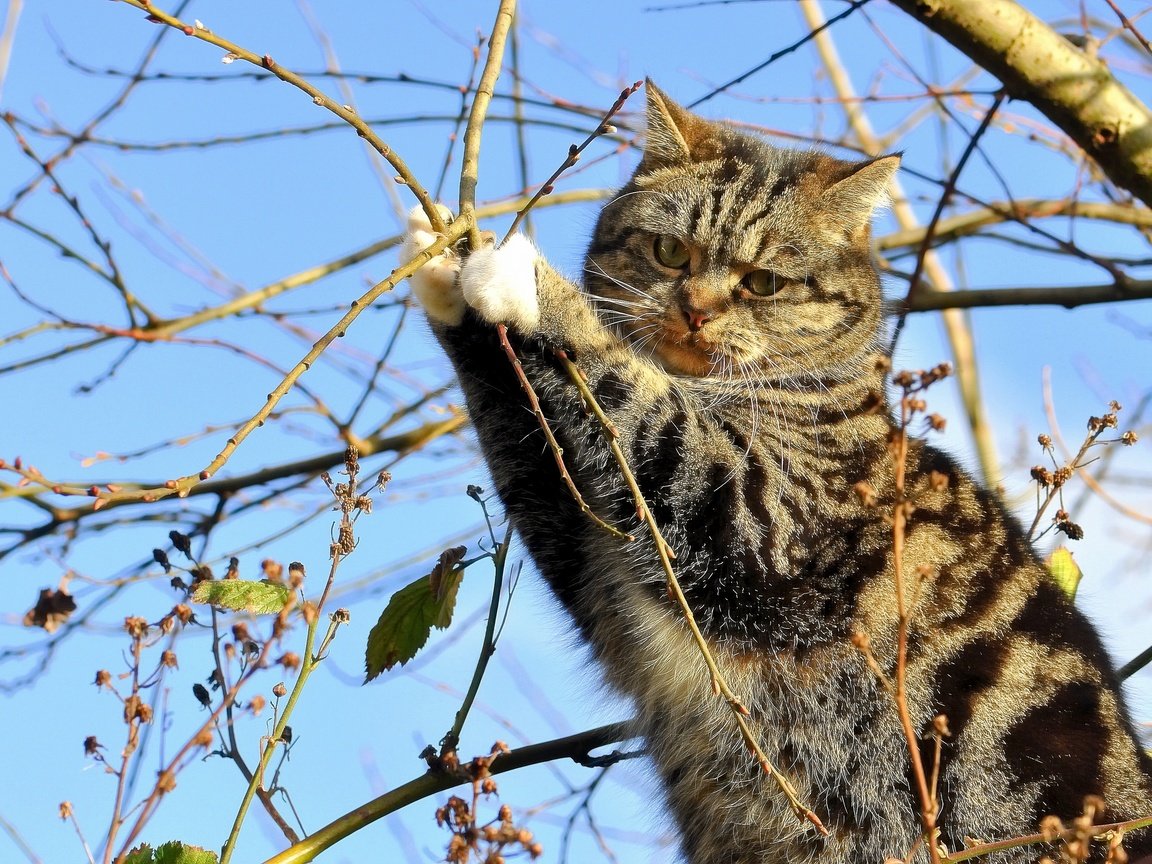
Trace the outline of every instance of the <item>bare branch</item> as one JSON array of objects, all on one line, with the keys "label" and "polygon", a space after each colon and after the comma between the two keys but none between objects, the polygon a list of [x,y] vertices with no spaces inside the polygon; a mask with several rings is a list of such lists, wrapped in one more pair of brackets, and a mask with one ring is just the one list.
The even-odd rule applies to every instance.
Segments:
[{"label": "bare branch", "polygon": [[1111,180],[1152,207],[1152,112],[1116,78],[1101,60],[1083,51],[1013,0],[983,0],[977,3],[960,0],[893,0],[895,5],[950,42],[1002,81],[1012,96],[1028,100],[1075,141],[1099,165]]}]

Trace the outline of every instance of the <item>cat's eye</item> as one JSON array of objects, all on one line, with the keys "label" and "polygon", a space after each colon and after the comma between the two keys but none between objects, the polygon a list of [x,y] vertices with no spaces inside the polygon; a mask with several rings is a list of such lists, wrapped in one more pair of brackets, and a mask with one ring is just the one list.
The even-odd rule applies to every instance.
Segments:
[{"label": "cat's eye", "polygon": [[756,270],[748,273],[741,282],[747,290],[758,296],[765,297],[773,295],[783,287],[784,280],[770,270]]},{"label": "cat's eye", "polygon": [[690,253],[686,245],[678,239],[669,235],[661,235],[654,241],[654,254],[657,261],[663,266],[674,269],[682,269],[689,263]]}]

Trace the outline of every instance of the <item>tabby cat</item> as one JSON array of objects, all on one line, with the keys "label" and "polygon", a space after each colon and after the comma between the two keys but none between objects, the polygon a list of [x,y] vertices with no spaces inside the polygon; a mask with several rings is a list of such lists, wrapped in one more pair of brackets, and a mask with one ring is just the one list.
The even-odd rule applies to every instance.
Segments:
[{"label": "tabby cat", "polygon": [[[631,181],[603,208],[586,259],[583,289],[557,274],[522,235],[460,259],[452,252],[434,259],[413,277],[413,287],[456,371],[499,496],[544,578],[573,617],[613,686],[630,698],[675,818],[685,857],[691,864],[877,864],[913,850],[920,829],[908,753],[894,706],[851,637],[867,633],[876,662],[892,675],[897,635],[891,528],[884,518],[894,503],[893,423],[885,394],[881,288],[870,258],[869,220],[900,160],[897,156],[848,163],[818,152],[787,150],[689,113],[649,84],[646,147]],[[913,440],[907,460],[907,492],[915,504],[906,539],[904,572],[928,574],[913,595],[907,686],[914,727],[927,735],[937,714],[948,716],[939,775],[940,844],[955,852],[970,838],[989,841],[1033,833],[1044,815],[1077,816],[1089,792],[1107,801],[1103,822],[1152,815],[1152,764],[1135,737],[1116,678],[1095,630],[1052,583],[1017,522],[946,454]],[[557,360],[557,348],[575,359],[618,431],[620,444],[675,558],[678,579],[725,676],[747,706],[764,748],[829,830],[826,837],[795,817],[775,783],[750,758],[727,706],[715,696],[680,609],[669,599],[656,551],[599,430]],[[568,491],[492,325],[503,322],[561,447],[572,478],[595,513],[638,536],[634,543],[616,539],[591,522]],[[424,215],[414,211],[406,249],[411,258],[435,240]],[[995,864],[1035,861],[1044,849],[1035,846],[987,856]],[[1133,859],[1152,851],[1152,831],[1141,831],[1125,840]],[[933,743],[922,748],[931,767]]]}]

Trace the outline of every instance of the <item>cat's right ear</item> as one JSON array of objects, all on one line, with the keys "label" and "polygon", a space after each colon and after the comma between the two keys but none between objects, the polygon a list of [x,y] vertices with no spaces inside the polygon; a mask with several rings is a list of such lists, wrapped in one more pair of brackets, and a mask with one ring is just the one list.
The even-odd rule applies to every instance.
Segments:
[{"label": "cat's right ear", "polygon": [[715,137],[710,124],[674,102],[647,78],[645,82],[647,101],[647,129],[641,170],[652,170],[673,165],[683,165],[706,157],[716,149],[713,143]]}]

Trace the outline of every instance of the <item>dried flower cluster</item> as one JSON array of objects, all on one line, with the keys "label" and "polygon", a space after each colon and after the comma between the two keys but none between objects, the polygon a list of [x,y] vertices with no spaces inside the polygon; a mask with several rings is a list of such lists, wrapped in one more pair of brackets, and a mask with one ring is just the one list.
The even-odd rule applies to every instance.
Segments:
[{"label": "dried flower cluster", "polygon": [[435,813],[437,825],[448,829],[450,833],[445,860],[451,864],[503,864],[509,856],[526,853],[533,861],[543,853],[543,846],[535,840],[531,831],[515,824],[511,807],[506,804],[501,805],[495,819],[479,825],[477,812],[481,795],[487,797],[498,793],[497,785],[490,773],[491,764],[499,756],[509,751],[507,745],[498,741],[493,746],[489,755],[476,757],[464,765],[455,765],[454,770],[461,772],[471,780],[473,788],[471,803],[458,796],[452,796]]},{"label": "dried flower cluster", "polygon": [[1108,844],[1104,864],[1127,864],[1129,857],[1123,846],[1123,831],[1101,831],[1097,826],[1097,819],[1105,812],[1105,803],[1098,795],[1085,797],[1082,813],[1066,825],[1059,817],[1052,815],[1046,817],[1040,822],[1039,830],[1045,841],[1051,844],[1060,843],[1054,860],[1049,854],[1040,859],[1040,864],[1085,864],[1089,859],[1100,860],[1097,852],[1103,844]]},{"label": "dried flower cluster", "polygon": [[[1089,454],[1094,448],[1111,445],[1133,446],[1138,440],[1137,434],[1130,430],[1114,438],[1102,438],[1105,431],[1118,428],[1118,415],[1123,407],[1114,400],[1109,405],[1109,411],[1102,416],[1091,416],[1087,423],[1088,433],[1076,454],[1061,462],[1057,460],[1053,436],[1043,433],[1038,436],[1037,440],[1052,467],[1041,464],[1034,465],[1030,471],[1031,478],[1036,484],[1037,512],[1028,534],[1037,539],[1052,530],[1062,533],[1072,540],[1084,539],[1084,528],[1074,521],[1065,506],[1063,491],[1075,474],[1097,458]],[[1036,530],[1045,511],[1054,501],[1058,502],[1058,507],[1047,528],[1036,535]]]}]

